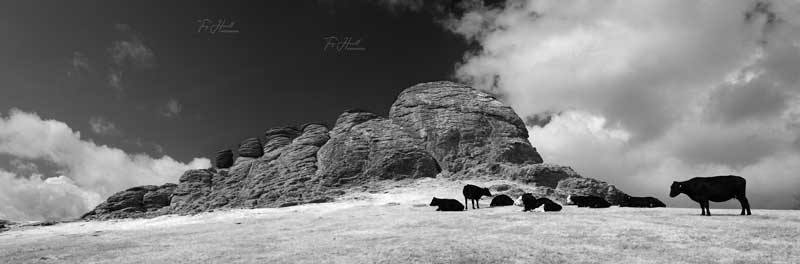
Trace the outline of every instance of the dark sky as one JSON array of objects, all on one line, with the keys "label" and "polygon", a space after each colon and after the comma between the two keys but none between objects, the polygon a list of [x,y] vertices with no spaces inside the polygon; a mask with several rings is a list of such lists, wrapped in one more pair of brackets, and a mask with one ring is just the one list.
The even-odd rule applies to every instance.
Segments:
[{"label": "dark sky", "polygon": [[[464,39],[439,27],[429,13],[387,8],[367,1],[330,2],[326,1],[140,1],[134,2],[100,1],[78,4],[61,1],[31,2],[0,5],[0,32],[4,33],[0,46],[0,112],[6,113],[13,108],[64,122],[86,138],[131,152],[143,152],[159,156],[159,145],[167,155],[181,161],[200,156],[210,157],[214,151],[226,147],[235,147],[243,138],[261,135],[269,127],[316,122],[333,123],[342,110],[357,107],[385,114],[398,92],[418,82],[449,79],[467,48]],[[361,39],[362,51],[324,50],[324,37]],[[198,32],[201,19],[234,21],[238,33]],[[113,130],[95,134],[88,122],[93,119],[114,125]],[[181,107],[167,115],[171,100]],[[109,80],[114,73],[121,77],[117,87]],[[122,56],[120,62],[114,60],[115,55]]]}]

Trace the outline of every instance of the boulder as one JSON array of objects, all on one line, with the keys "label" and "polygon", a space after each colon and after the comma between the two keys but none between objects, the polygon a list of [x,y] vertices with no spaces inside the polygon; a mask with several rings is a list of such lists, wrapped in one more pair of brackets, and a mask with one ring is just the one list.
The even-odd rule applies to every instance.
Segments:
[{"label": "boulder", "polygon": [[585,178],[582,177],[578,178],[570,178],[560,181],[555,189],[561,198],[561,201],[565,201],[567,195],[590,195],[602,197],[607,201],[613,205],[618,205],[623,201],[626,194],[615,187],[615,186],[602,181],[590,178]]},{"label": "boulder", "polygon": [[409,131],[413,136],[422,140],[424,148],[428,150],[446,171],[457,172],[481,164],[503,162],[517,164],[527,164],[542,163],[542,158],[528,140],[528,132],[521,118],[508,106],[504,104],[491,95],[467,86],[451,82],[443,81],[417,84],[403,91],[391,107],[389,115],[394,122]]},{"label": "boulder", "polygon": [[242,141],[239,146],[238,153],[239,157],[246,157],[257,158],[263,156],[263,146],[258,138],[249,138]]},{"label": "boulder", "polygon": [[233,164],[234,160],[233,155],[233,151],[229,149],[224,149],[226,150],[221,150],[216,153],[215,162],[216,169],[217,168],[223,169],[226,168],[230,168]]},{"label": "boulder", "polygon": [[171,183],[167,183],[152,191],[149,191],[144,194],[142,198],[142,203],[145,209],[156,209],[168,206],[170,205],[172,195],[178,184]]},{"label": "boulder", "polygon": [[283,148],[291,143],[293,139],[300,135],[300,131],[294,127],[286,126],[288,127],[279,127],[270,129],[265,132],[265,142],[263,148],[263,158],[266,160],[273,160],[279,156],[282,152]]}]

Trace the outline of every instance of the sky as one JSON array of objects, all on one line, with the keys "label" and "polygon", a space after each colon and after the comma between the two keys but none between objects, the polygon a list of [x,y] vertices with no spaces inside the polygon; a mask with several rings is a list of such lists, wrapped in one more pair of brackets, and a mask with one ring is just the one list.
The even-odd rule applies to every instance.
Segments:
[{"label": "sky", "polygon": [[[670,182],[702,176],[735,174],[745,176],[753,208],[795,208],[800,202],[800,33],[798,29],[800,6],[796,1],[539,1],[303,0],[266,2],[226,1],[137,2],[97,1],[77,5],[60,1],[0,2],[0,132],[0,218],[19,220],[65,219],[78,217],[114,192],[137,185],[175,182],[184,169],[208,167],[214,151],[235,147],[242,139],[260,135],[270,127],[319,122],[331,124],[344,109],[363,108],[385,115],[399,92],[416,83],[439,80],[455,80],[497,95],[527,121],[531,141],[547,162],[570,165],[582,175],[608,181],[632,195],[657,197],[671,206],[696,206],[685,197],[667,198]],[[354,42],[350,49],[328,45],[333,40]],[[718,206],[735,208],[738,203],[730,202]]]}]

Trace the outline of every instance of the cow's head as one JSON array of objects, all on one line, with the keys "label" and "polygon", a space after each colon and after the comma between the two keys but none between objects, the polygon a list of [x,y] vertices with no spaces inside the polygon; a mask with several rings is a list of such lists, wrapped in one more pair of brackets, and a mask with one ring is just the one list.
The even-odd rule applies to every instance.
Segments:
[{"label": "cow's head", "polygon": [[523,196],[520,196],[514,201],[514,205],[519,206],[524,206],[523,200]]},{"label": "cow's head", "polygon": [[434,196],[429,206],[438,206],[439,204],[439,200],[441,200],[435,197]]},{"label": "cow's head", "polygon": [[670,194],[670,197],[675,197],[682,193],[682,187],[683,189],[682,183],[677,182],[673,182],[671,186]]},{"label": "cow's head", "polygon": [[482,195],[488,196],[491,197],[492,195],[489,189],[490,188],[482,188]]}]

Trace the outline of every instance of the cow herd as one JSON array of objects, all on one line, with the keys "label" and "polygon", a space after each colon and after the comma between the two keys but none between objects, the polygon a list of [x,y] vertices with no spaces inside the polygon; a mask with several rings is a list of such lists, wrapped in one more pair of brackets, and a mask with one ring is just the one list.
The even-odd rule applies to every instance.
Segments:
[{"label": "cow herd", "polygon": [[[749,202],[745,196],[746,182],[744,178],[738,176],[728,175],[729,176],[696,177],[684,182],[672,182],[670,193],[670,197],[675,197],[682,193],[700,204],[703,215],[710,215],[709,206],[709,201],[718,202],[723,202],[734,198],[740,201],[742,208],[741,215],[751,215]],[[561,210],[563,206],[545,197],[537,198],[530,193],[524,193],[515,200],[504,194],[494,196],[491,201],[490,207],[517,205],[524,208],[523,211],[530,211],[534,210],[548,212],[556,212]],[[467,204],[471,201],[472,209],[480,209],[479,201],[483,196],[492,197],[490,189],[469,184],[464,186],[462,192],[465,204],[461,204],[457,199],[442,199],[434,197],[429,206],[438,206],[437,211],[463,211],[468,210]],[[591,195],[587,196],[567,195],[566,204],[579,207],[598,208],[608,208],[612,204],[602,197]],[[648,208],[667,207],[664,203],[653,197],[634,197],[626,195],[620,202],[619,207],[637,207]]]}]

